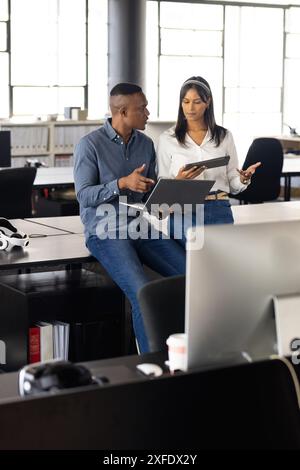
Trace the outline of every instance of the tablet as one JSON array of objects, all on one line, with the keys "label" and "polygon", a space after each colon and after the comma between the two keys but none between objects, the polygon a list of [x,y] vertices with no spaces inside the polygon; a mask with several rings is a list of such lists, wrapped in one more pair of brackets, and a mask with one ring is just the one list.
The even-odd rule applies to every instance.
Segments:
[{"label": "tablet", "polygon": [[188,170],[194,167],[199,167],[197,168],[204,166],[207,168],[213,168],[222,166],[226,166],[229,162],[230,156],[226,155],[228,156],[224,156],[215,158],[187,164],[184,167],[184,171]]}]

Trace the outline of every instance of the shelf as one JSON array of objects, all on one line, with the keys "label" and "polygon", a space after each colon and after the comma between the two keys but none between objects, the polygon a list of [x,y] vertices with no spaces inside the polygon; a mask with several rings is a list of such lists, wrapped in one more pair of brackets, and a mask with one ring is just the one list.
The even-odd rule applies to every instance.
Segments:
[{"label": "shelf", "polygon": [[40,158],[42,162],[49,166],[55,165],[55,160],[61,167],[60,157],[69,156],[69,163],[71,166],[73,161],[72,157],[75,146],[83,136],[100,127],[103,121],[85,120],[87,121],[63,120],[61,121],[41,121],[29,123],[0,122],[0,129],[11,131],[11,140],[12,166],[23,166],[28,158]]},{"label": "shelf", "polygon": [[49,151],[45,151],[41,150],[40,152],[28,151],[19,151],[21,152],[13,151],[12,153],[12,157],[27,157],[32,156],[30,157],[37,156],[45,156],[50,155],[50,153]]},{"label": "shelf", "polygon": [[71,125],[75,126],[80,125],[96,125],[100,126],[105,122],[102,120],[87,120],[83,121],[73,120],[67,120],[45,121],[38,121],[26,122],[20,123],[22,122],[17,122],[1,121],[0,119],[0,128],[17,127],[34,127],[45,126],[49,127],[50,126]]},{"label": "shelf", "polygon": [[[40,121],[19,123],[0,121],[0,128],[3,130],[11,130],[12,154],[12,166],[21,166],[26,163],[26,159],[35,157],[40,158],[41,162],[49,166],[55,165],[60,159],[63,160],[63,156],[70,157],[69,163],[71,166],[73,161],[72,157],[75,146],[83,136],[102,126],[105,120],[88,120],[84,121],[68,120],[60,120],[56,121]],[[155,143],[163,131],[171,127],[175,123],[171,121],[148,121],[146,130],[143,132],[150,137]],[[23,157],[23,162],[20,158]]]},{"label": "shelf", "polygon": [[105,122],[102,120],[87,120],[83,121],[73,120],[58,120],[56,121],[50,121],[49,123],[53,124],[56,126],[64,125],[62,126],[69,125],[73,126],[84,125],[89,125],[96,126],[100,127]]}]

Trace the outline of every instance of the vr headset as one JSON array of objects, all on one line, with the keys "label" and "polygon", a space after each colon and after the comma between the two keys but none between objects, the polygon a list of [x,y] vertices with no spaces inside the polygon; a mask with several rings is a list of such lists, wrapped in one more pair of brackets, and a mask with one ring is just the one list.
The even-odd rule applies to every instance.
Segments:
[{"label": "vr headset", "polygon": [[28,235],[20,231],[15,227],[5,218],[0,218],[0,251],[6,250],[10,250],[12,247],[16,246],[23,247],[27,247],[29,243],[29,239]]},{"label": "vr headset", "polygon": [[64,389],[90,385],[96,385],[101,386],[109,381],[104,377],[94,377],[91,373],[85,366],[71,363],[69,361],[53,359],[48,361],[27,365],[20,370],[19,375],[19,394],[22,396],[31,395],[35,395],[43,393],[56,393],[60,390]]}]

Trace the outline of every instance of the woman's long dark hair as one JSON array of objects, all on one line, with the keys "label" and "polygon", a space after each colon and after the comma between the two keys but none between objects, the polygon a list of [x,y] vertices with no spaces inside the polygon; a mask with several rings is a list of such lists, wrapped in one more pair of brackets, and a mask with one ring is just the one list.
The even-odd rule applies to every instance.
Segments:
[{"label": "woman's long dark hair", "polygon": [[[213,99],[210,87],[208,83],[204,78],[198,76],[194,76],[189,78],[186,82],[193,80],[194,82],[185,84],[185,81],[180,91],[180,97],[178,115],[177,122],[175,128],[175,136],[180,143],[185,144],[185,140],[187,131],[187,122],[183,112],[182,106],[182,102],[186,94],[189,89],[194,88],[205,103],[207,103],[210,98],[210,103],[208,107],[205,112],[204,116],[205,122],[209,129],[211,133],[211,140],[215,142],[216,146],[219,146],[225,136],[227,131],[224,127],[217,125],[215,120],[214,111]],[[199,82],[198,86],[195,82]]]}]

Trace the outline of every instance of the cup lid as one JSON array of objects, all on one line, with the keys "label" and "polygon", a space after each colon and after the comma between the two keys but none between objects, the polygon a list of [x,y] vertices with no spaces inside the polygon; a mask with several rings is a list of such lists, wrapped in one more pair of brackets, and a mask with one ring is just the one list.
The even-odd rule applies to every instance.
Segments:
[{"label": "cup lid", "polygon": [[169,336],[166,342],[166,343],[169,347],[170,345],[175,346],[179,346],[186,345],[187,341],[187,335],[184,333],[177,333]]}]

